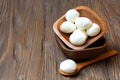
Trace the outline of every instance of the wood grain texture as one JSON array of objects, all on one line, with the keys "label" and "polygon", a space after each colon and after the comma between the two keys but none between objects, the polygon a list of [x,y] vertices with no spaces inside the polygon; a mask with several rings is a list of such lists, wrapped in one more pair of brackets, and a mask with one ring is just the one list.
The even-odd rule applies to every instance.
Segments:
[{"label": "wood grain texture", "polygon": [[100,15],[106,20],[109,30],[105,36],[108,41],[109,45],[109,49],[115,49],[119,52],[117,53],[120,54],[120,4],[119,6],[120,0],[67,0],[0,0],[0,80],[119,80],[120,78],[120,55],[112,57],[103,61],[90,65],[85,68],[77,75],[73,77],[65,77],[61,75],[60,75],[58,71],[60,62],[66,59],[66,58],[62,53],[57,44],[55,40],[53,31],[52,27],[54,22],[60,17],[68,10],[77,6],[83,5],[88,6],[98,13]]}]

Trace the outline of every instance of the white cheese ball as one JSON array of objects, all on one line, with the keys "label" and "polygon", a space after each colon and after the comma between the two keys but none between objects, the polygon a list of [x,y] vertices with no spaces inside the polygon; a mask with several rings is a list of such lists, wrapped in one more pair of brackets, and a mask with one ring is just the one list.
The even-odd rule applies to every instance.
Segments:
[{"label": "white cheese ball", "polygon": [[85,17],[78,17],[80,18],[76,18],[75,23],[75,24],[77,27],[78,28],[81,30],[85,30],[89,28],[91,26],[92,22],[89,18]]},{"label": "white cheese ball", "polygon": [[96,36],[99,32],[100,34],[100,26],[98,24],[94,23],[93,23],[91,27],[88,29],[87,30],[87,35],[91,37]]},{"label": "white cheese ball", "polygon": [[60,70],[62,70],[62,71],[67,73],[71,73],[75,72],[76,68],[77,70],[77,66],[76,62],[72,61],[74,60],[68,59],[60,63]]},{"label": "white cheese ball", "polygon": [[66,21],[64,22],[60,25],[60,30],[65,33],[72,33],[75,29],[76,31],[76,25],[70,22]]},{"label": "white cheese ball", "polygon": [[80,15],[78,11],[74,9],[71,9],[67,11],[65,15],[66,20],[70,22],[75,22],[75,20],[78,16],[79,18],[79,14]]},{"label": "white cheese ball", "polygon": [[76,30],[70,35],[69,40],[73,45],[82,45],[86,42],[87,38],[87,36],[85,32],[83,31],[81,31],[78,29]]}]

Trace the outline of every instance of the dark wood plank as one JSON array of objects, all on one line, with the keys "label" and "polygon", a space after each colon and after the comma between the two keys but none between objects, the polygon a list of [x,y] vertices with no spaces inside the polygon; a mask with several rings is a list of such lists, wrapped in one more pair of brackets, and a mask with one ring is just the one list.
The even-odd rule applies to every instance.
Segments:
[{"label": "dark wood plank", "polygon": [[120,55],[116,56],[110,58],[88,66],[82,70],[81,70],[79,74],[73,77],[65,77],[61,75],[60,75],[58,71],[60,62],[66,59],[66,58],[62,53],[57,44],[54,37],[54,33],[52,27],[53,23],[60,17],[68,10],[77,6],[85,5],[90,7],[105,19],[107,23],[109,29],[106,35],[105,36],[108,41],[109,45],[108,48],[111,49],[116,49],[119,54],[120,50],[120,4],[119,6],[120,0],[103,0],[105,1],[99,0],[51,0],[0,0],[0,80],[119,80],[120,78]]}]

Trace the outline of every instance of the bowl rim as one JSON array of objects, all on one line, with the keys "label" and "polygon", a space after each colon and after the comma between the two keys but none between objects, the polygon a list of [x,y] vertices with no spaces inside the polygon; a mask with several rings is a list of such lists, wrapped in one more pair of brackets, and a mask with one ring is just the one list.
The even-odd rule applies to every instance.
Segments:
[{"label": "bowl rim", "polygon": [[76,46],[71,43],[64,38],[57,28],[57,25],[61,19],[65,18],[65,15],[64,15],[57,20],[53,25],[53,30],[58,37],[69,47],[75,50],[78,50],[86,48],[88,46],[93,43],[97,40],[101,38],[107,31],[107,26],[103,18],[100,16],[90,8],[86,6],[79,6],[73,9],[80,10],[85,10],[93,14],[101,24],[103,27],[103,29],[101,33],[94,37],[89,41],[85,43],[85,44],[80,46]]},{"label": "bowl rim", "polygon": [[56,35],[55,34],[56,41],[60,44],[61,48],[63,48],[65,50],[70,52],[71,51],[75,52],[82,51],[86,51],[98,49],[102,48],[106,46],[107,46],[108,43],[106,39],[104,38],[106,37],[100,37],[104,39],[104,44],[100,46],[96,47],[88,48],[78,50],[70,49],[66,48],[66,47],[62,40]]}]

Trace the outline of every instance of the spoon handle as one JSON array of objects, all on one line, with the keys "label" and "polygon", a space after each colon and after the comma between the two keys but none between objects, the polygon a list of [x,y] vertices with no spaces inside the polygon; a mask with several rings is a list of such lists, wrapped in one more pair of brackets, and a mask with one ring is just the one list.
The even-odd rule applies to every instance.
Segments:
[{"label": "spoon handle", "polygon": [[112,50],[107,52],[103,54],[101,54],[101,55],[87,61],[80,63],[79,64],[80,66],[81,64],[83,68],[84,67],[95,62],[99,61],[112,56],[117,54],[117,51],[116,50]]}]

